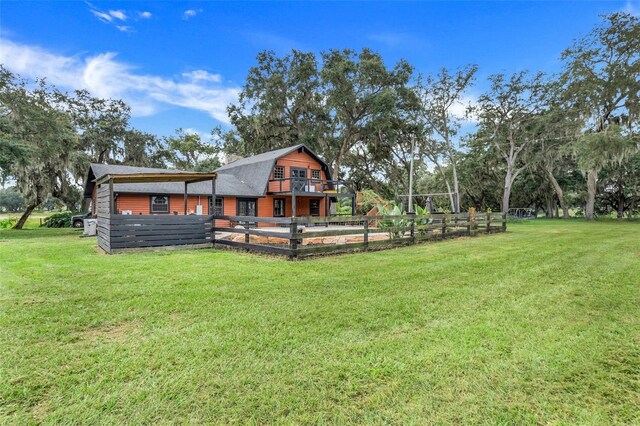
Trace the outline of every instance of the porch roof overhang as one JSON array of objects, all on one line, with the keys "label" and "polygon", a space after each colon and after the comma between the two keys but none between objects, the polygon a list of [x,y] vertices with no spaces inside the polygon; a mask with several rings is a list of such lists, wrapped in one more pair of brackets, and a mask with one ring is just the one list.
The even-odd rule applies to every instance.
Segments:
[{"label": "porch roof overhang", "polygon": [[201,182],[209,180],[215,180],[217,177],[217,173],[213,172],[185,172],[183,173],[144,173],[122,174],[108,174],[96,179],[96,183],[101,184],[106,182],[121,183],[147,183],[170,182],[177,182],[192,183]]}]

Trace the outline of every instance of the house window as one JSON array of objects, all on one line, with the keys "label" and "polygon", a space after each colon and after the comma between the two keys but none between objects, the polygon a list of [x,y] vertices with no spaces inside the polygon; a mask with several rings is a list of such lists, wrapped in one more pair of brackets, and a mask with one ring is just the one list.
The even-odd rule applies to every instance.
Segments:
[{"label": "house window", "polygon": [[212,197],[209,197],[208,201],[209,205],[209,214],[212,214],[218,216],[223,216],[224,214],[224,198],[222,197],[216,197],[215,202],[215,209],[212,209]]},{"label": "house window", "polygon": [[321,178],[321,171],[317,169],[312,169],[311,172],[311,178],[315,180],[320,180]]},{"label": "house window", "polygon": [[277,198],[275,199],[274,200],[274,207],[273,216],[276,217],[284,217],[285,215],[285,199],[281,198]]},{"label": "house window", "polygon": [[237,199],[237,209],[236,211],[238,216],[253,216],[253,217],[257,216],[257,199]]},{"label": "house window", "polygon": [[150,212],[153,214],[165,214],[169,213],[169,197],[166,195],[152,195],[150,205]]},{"label": "house window", "polygon": [[284,166],[276,166],[275,165],[273,174],[274,178],[280,180],[285,178],[285,170]]}]

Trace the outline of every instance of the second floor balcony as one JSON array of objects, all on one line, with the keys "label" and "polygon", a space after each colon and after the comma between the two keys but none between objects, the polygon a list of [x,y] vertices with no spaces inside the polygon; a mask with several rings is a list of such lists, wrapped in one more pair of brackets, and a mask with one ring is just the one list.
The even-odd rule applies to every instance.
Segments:
[{"label": "second floor balcony", "polygon": [[344,186],[344,181],[336,180],[328,180],[298,177],[290,177],[292,178],[273,179],[268,182],[268,193],[277,194],[291,194],[295,192],[297,194],[311,194],[318,195],[339,193],[341,186]]}]

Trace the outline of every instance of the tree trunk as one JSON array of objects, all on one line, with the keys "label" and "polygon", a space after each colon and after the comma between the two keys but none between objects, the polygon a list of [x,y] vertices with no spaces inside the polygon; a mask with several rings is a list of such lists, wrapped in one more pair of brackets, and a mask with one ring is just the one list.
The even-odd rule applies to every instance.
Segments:
[{"label": "tree trunk", "polygon": [[624,200],[624,196],[619,186],[618,203],[617,216],[617,220],[622,220],[624,215],[624,208],[625,204]]},{"label": "tree trunk", "polygon": [[512,176],[512,172],[509,168],[505,176],[503,196],[502,205],[502,213],[507,213],[509,210],[509,204],[511,188],[513,179]]},{"label": "tree trunk", "polygon": [[90,205],[91,201],[91,198],[83,198],[81,205],[80,211],[83,212],[88,212],[89,210]]},{"label": "tree trunk", "polygon": [[459,185],[456,166],[455,160],[451,162],[452,168],[453,179],[454,191],[455,195],[456,193],[454,213],[460,213],[460,204],[461,202],[459,189]]},{"label": "tree trunk", "polygon": [[560,206],[563,212],[563,218],[568,220],[569,216],[569,212],[568,207],[565,200],[563,191],[561,187],[555,178],[551,170],[547,169],[546,168],[546,172],[558,199]]},{"label": "tree trunk", "polygon": [[32,204],[28,206],[27,207],[25,211],[20,218],[16,224],[15,223],[14,229],[23,229],[23,227],[29,217],[33,211],[37,206],[37,204]]},{"label": "tree trunk", "polygon": [[587,174],[587,190],[588,188],[587,201],[585,211],[585,218],[588,220],[594,220],[595,199],[596,195],[597,179],[597,170],[589,170]]},{"label": "tree trunk", "polygon": [[452,193],[451,188],[449,181],[445,178],[444,180],[447,188],[448,194],[449,192],[449,197],[452,210],[450,211],[455,212],[455,205],[454,198]]}]

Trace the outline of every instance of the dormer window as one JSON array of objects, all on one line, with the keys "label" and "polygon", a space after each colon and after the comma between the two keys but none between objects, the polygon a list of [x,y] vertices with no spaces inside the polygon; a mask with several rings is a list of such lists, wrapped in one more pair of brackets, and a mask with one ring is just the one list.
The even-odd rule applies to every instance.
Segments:
[{"label": "dormer window", "polygon": [[284,166],[275,166],[274,169],[273,175],[274,179],[280,180],[285,178],[285,170]]}]

